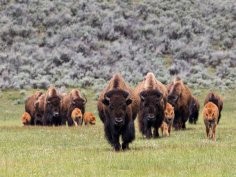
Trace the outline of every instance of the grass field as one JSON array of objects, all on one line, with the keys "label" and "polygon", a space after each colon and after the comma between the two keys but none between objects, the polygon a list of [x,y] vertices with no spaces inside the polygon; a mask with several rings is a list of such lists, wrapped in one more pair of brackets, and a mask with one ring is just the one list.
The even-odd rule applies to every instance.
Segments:
[{"label": "grass field", "polygon": [[[0,177],[26,176],[79,176],[83,177],[90,176],[96,177],[119,176],[123,177],[128,176],[138,177],[141,176],[163,176],[170,177],[174,176],[179,177],[187,176],[212,177],[232,177],[236,175],[236,91],[229,91],[221,92],[224,98],[224,107],[221,121],[216,133],[217,141],[213,142],[206,139],[204,126],[201,114],[197,125],[193,125],[187,124],[187,130],[183,131],[173,131],[170,137],[147,140],[142,138],[136,127],[136,139],[130,146],[131,150],[123,152],[114,152],[104,137],[103,126],[98,117],[96,126],[74,128],[62,127],[23,127],[20,121],[20,117],[24,109],[22,102],[24,94],[29,95],[34,91],[32,90],[24,92],[16,91],[0,91]],[[87,105],[87,110],[97,114],[95,95],[92,91],[87,91],[88,102]],[[200,91],[194,91],[202,104],[204,98],[207,92],[205,89]]]}]

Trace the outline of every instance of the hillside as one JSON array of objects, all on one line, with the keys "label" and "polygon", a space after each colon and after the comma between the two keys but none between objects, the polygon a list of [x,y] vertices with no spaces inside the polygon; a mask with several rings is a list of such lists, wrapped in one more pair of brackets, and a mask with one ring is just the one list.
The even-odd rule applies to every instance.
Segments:
[{"label": "hillside", "polygon": [[185,0],[176,1],[172,0],[122,1],[82,0],[78,1],[28,0],[2,0],[0,6],[0,88],[44,88],[51,84],[58,86],[77,86],[84,87],[91,86],[95,89],[100,89],[113,73],[120,72],[129,83],[136,84],[149,71],[154,72],[159,80],[165,83],[169,82],[172,74],[178,74],[187,82],[190,87],[202,87],[233,88],[236,84],[236,6],[234,0],[197,0],[193,1]]}]

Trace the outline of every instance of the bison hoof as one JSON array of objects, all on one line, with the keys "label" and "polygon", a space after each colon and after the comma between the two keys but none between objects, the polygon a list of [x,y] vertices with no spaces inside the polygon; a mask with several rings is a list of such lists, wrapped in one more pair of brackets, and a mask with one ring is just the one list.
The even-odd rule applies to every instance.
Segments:
[{"label": "bison hoof", "polygon": [[114,146],[114,150],[116,151],[120,151],[121,146],[119,145],[121,144],[118,144]]},{"label": "bison hoof", "polygon": [[122,150],[129,150],[129,148],[128,144],[123,143],[122,146]]}]

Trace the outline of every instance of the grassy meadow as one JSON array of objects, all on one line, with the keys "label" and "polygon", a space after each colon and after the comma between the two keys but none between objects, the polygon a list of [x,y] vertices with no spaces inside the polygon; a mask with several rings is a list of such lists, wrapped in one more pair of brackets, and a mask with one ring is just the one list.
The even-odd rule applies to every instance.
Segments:
[{"label": "grassy meadow", "polygon": [[[35,90],[21,91],[8,90],[10,91],[0,91],[0,177],[26,176],[53,176],[57,177],[64,176],[98,177],[119,176],[123,177],[128,176],[137,177],[141,176],[150,177],[162,176],[171,177],[195,176],[204,177],[231,177],[236,176],[236,104],[236,91],[217,92],[224,96],[224,107],[221,120],[216,133],[217,139],[216,143],[205,138],[205,130],[201,114],[197,125],[193,125],[187,124],[187,130],[183,131],[173,131],[170,137],[147,140],[142,137],[137,128],[137,121],[136,124],[136,139],[130,146],[131,150],[123,152],[115,152],[106,141],[104,137],[103,126],[98,116],[96,125],[87,127],[83,126],[78,128],[60,127],[23,127],[20,121],[20,117],[24,110],[23,98]],[[96,96],[90,89],[86,93],[88,100],[86,110],[93,112],[97,115],[96,104]],[[194,90],[202,106],[203,101],[207,91],[205,90]]]}]

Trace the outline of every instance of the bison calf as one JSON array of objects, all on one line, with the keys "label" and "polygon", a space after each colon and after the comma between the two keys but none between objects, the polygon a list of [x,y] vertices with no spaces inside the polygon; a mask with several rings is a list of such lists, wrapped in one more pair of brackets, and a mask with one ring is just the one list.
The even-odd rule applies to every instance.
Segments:
[{"label": "bison calf", "polygon": [[215,93],[211,92],[209,93],[208,94],[205,99],[204,104],[205,105],[209,102],[211,102],[215,104],[218,108],[219,112],[219,117],[217,123],[218,125],[221,117],[221,112],[223,108],[223,101],[221,97]]},{"label": "bison calf", "polygon": [[81,125],[83,121],[82,117],[82,113],[80,109],[78,108],[76,108],[72,111],[71,116],[71,117],[75,125],[76,126]]},{"label": "bison calf", "polygon": [[219,112],[218,108],[214,103],[210,102],[206,103],[206,104],[203,109],[203,117],[206,128],[206,134],[209,139],[213,139],[215,142],[216,138],[216,134],[215,136],[216,130],[216,128],[219,116]]},{"label": "bison calf", "polygon": [[174,112],[174,108],[171,104],[167,103],[166,102],[166,107],[164,113],[164,118],[163,122],[165,122],[168,128],[168,134],[170,135],[171,130],[173,123],[175,114]]},{"label": "bison calf", "polygon": [[90,125],[95,125],[96,121],[96,118],[93,113],[89,112],[85,112],[83,117],[85,125],[92,124]]},{"label": "bison calf", "polygon": [[31,117],[29,113],[26,112],[25,111],[21,117],[21,121],[23,125],[30,125],[31,123]]}]

